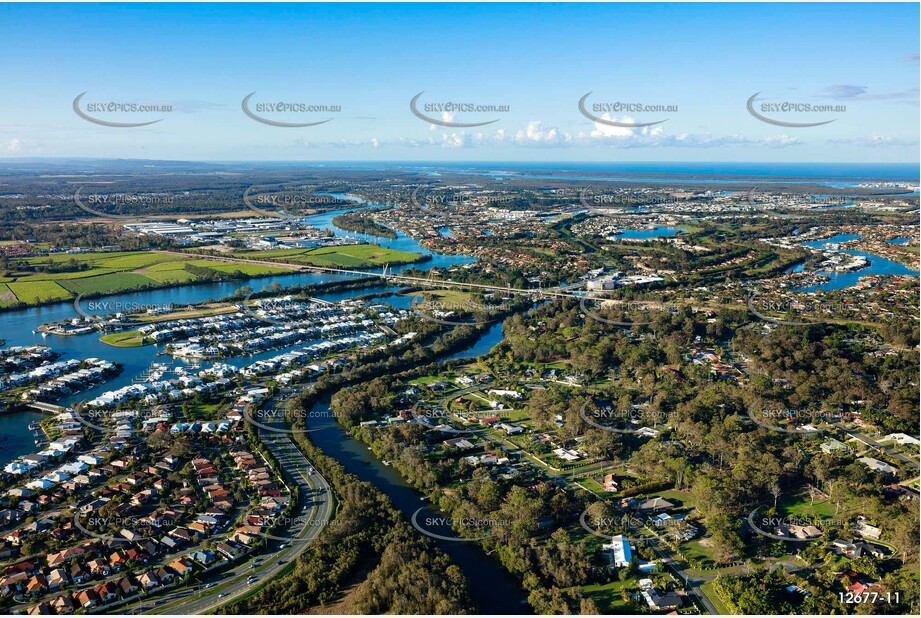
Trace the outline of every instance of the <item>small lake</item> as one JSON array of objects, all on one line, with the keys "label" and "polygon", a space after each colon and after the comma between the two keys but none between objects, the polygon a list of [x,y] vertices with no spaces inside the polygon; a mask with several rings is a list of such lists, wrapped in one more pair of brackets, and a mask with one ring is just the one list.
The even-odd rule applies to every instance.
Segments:
[{"label": "small lake", "polygon": [[677,228],[662,226],[658,226],[654,228],[638,230],[626,229],[617,234],[618,239],[644,240],[669,237],[674,237],[683,231]]}]

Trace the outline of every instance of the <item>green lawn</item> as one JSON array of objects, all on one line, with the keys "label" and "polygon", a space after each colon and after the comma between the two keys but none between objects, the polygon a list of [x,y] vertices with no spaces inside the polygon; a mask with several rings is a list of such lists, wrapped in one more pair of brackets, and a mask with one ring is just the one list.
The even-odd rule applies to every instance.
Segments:
[{"label": "green lawn", "polygon": [[156,281],[163,283],[184,283],[197,280],[197,276],[185,270],[186,261],[180,262],[165,262],[152,265],[138,272]]},{"label": "green lawn", "polygon": [[608,494],[601,485],[594,480],[590,477],[577,477],[575,480],[580,484],[590,491],[600,496],[604,496]]},{"label": "green lawn", "polygon": [[128,331],[108,334],[99,338],[101,342],[117,347],[138,347],[153,344],[153,340],[144,336],[138,331]]},{"label": "green lawn", "polygon": [[626,580],[612,582],[604,584],[593,584],[581,587],[583,594],[594,601],[601,613],[610,614],[624,614],[631,607],[621,599],[621,592],[625,590],[631,592],[638,592],[638,580],[631,578]]},{"label": "green lawn", "polygon": [[240,272],[249,276],[258,276],[274,274],[284,274],[292,272],[289,269],[273,267],[255,264],[243,264],[219,262],[208,260],[197,260],[189,263],[195,266],[204,267],[219,272],[229,274]]},{"label": "green lawn", "polygon": [[59,272],[53,273],[39,273],[17,277],[17,280],[22,282],[33,281],[43,281],[52,280],[59,281],[91,277],[113,273],[119,271],[116,269],[101,267],[94,267],[84,270]]},{"label": "green lawn", "polygon": [[718,566],[707,549],[700,542],[700,540],[692,540],[682,543],[680,546],[681,551],[687,558],[689,562],[693,560],[698,567],[709,568]]},{"label": "green lawn", "polygon": [[[80,294],[104,295],[145,288],[199,281],[199,277],[184,269],[187,263],[225,274],[240,272],[249,277],[290,273],[290,269],[280,265],[276,267],[254,264],[235,264],[207,259],[187,259],[180,255],[171,255],[149,251],[76,254],[60,254],[27,258],[27,263],[38,268],[52,264],[58,269],[67,267],[73,262],[77,268],[58,272],[25,272],[4,278],[0,286],[0,308],[10,306],[19,302],[30,305],[69,299]],[[380,257],[371,250],[363,250],[369,255]],[[297,250],[298,255],[308,250]]]},{"label": "green lawn", "polygon": [[75,294],[85,294],[104,295],[126,290],[138,289],[157,286],[158,282],[143,275],[132,273],[116,273],[92,277],[64,280],[61,285]]},{"label": "green lawn", "polygon": [[714,588],[713,581],[701,585],[701,589],[717,610],[722,615],[735,615],[735,613],[731,610],[721,601]]},{"label": "green lawn", "polygon": [[692,509],[696,508],[696,503],[692,494],[688,492],[677,490],[668,490],[666,491],[658,492],[656,495],[664,498],[674,503],[677,507],[685,509]]},{"label": "green lawn", "polygon": [[251,251],[235,252],[235,256],[243,258],[273,260],[284,262],[306,264],[324,267],[366,268],[390,263],[394,264],[411,262],[418,258],[420,254],[390,249],[370,244],[359,244],[309,249],[292,249],[261,251]]},{"label": "green lawn", "polygon": [[194,404],[184,407],[184,413],[185,420],[213,420],[216,413],[223,407],[223,403],[206,403]]},{"label": "green lawn", "polygon": [[405,292],[400,295],[404,296],[417,298],[422,297],[440,303],[457,307],[465,307],[473,295],[471,293],[460,290],[426,290],[423,292]]},{"label": "green lawn", "polygon": [[[835,511],[835,505],[828,501],[824,501],[818,498],[814,504],[810,505],[810,499],[808,495],[791,495],[781,497],[778,501],[778,508],[784,515],[797,517],[810,518],[817,516],[823,518],[833,518],[836,516]],[[848,509],[845,508],[837,514],[840,515]]]},{"label": "green lawn", "polygon": [[12,282],[6,284],[21,302],[28,304],[38,304],[44,302],[50,302],[69,299],[73,296],[70,292],[62,287],[57,283],[53,281],[30,281],[26,282]]}]

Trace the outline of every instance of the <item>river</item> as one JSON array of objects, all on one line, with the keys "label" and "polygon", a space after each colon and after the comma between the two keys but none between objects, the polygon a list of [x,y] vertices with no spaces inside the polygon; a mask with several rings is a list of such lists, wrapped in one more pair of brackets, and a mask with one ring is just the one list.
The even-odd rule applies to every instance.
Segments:
[{"label": "river", "polygon": [[[99,341],[98,335],[70,336],[43,335],[34,331],[44,323],[77,317],[73,302],[67,302],[1,313],[0,320],[6,345],[49,345],[65,358],[97,357],[120,363],[125,369],[117,378],[59,402],[69,404],[130,383],[154,362],[184,363],[157,356],[160,346],[120,348],[107,345]],[[500,565],[472,544],[434,540],[462,569],[470,584],[472,595],[481,612],[499,614],[518,614],[528,612],[524,594]],[[325,452],[340,461],[351,473],[374,484],[390,498],[408,520],[423,503],[419,495],[391,468],[384,466],[363,446],[330,421],[330,425],[310,435]],[[257,289],[275,283],[285,286],[343,280],[348,277],[341,276],[301,273],[258,278],[254,280],[183,286],[167,289],[142,291],[116,295],[108,298],[124,302],[159,305],[168,304],[181,305],[226,297],[245,285]],[[399,250],[429,254],[431,259],[421,264],[394,268],[395,273],[407,268],[425,269],[471,263],[475,258],[462,255],[443,255],[427,251],[411,238],[399,232],[396,239],[384,239],[342,230],[332,224],[332,219],[346,209],[307,217],[307,222],[322,229],[333,229],[337,234]],[[0,444],[0,466],[35,449],[29,423],[42,417],[38,413],[24,412],[0,416],[0,436],[8,436]],[[396,288],[382,284],[368,288],[318,295],[322,300],[336,301],[357,296],[374,295],[375,301],[406,309],[413,298],[394,294]],[[467,358],[486,353],[502,339],[502,322],[494,325],[466,349],[450,358]],[[282,353],[285,348],[252,356],[229,359],[223,362],[239,366]],[[340,198],[358,200],[347,195],[336,195]]]},{"label": "river", "polygon": [[32,422],[41,420],[45,417],[37,412],[24,411],[0,415],[0,469],[10,461],[21,455],[28,454],[36,451],[33,433],[28,427]]},{"label": "river", "polygon": [[[102,343],[96,335],[74,336],[43,335],[35,330],[42,324],[78,317],[72,301],[0,313],[0,331],[7,346],[48,345],[61,354],[63,359],[97,357],[121,364],[125,370],[116,378],[60,402],[64,405],[91,398],[102,392],[119,388],[130,383],[154,362],[184,364],[184,361],[156,356],[163,346],[148,346],[132,348],[118,348]],[[275,283],[283,286],[312,284],[349,279],[349,277],[329,274],[297,273],[298,274],[268,276],[245,281],[234,281],[181,286],[165,289],[140,291],[114,295],[106,298],[113,301],[153,305],[183,305],[228,297],[245,285],[257,290]],[[462,255],[443,255],[427,251],[415,240],[399,232],[395,240],[375,238],[342,230],[332,224],[331,219],[347,210],[338,210],[308,217],[306,222],[321,228],[334,230],[339,234],[369,242],[382,241],[384,245],[396,249],[430,255],[431,259],[423,263],[392,268],[395,273],[408,268],[425,269],[471,263],[475,258]],[[376,292],[378,302],[385,302],[399,308],[408,308],[411,298],[393,295],[394,287],[382,285],[371,288],[318,296],[325,300],[335,301]],[[237,366],[247,364],[282,353],[286,348],[265,352],[259,355],[229,359],[224,362]],[[23,452],[11,455],[12,451],[3,451],[0,455],[0,463],[5,463]],[[350,196],[337,195],[345,200]]]},{"label": "river", "polygon": [[[336,459],[352,474],[364,481],[371,483],[389,497],[395,506],[408,519],[420,508],[419,521],[447,516],[429,507],[427,502],[422,501],[418,492],[406,482],[396,470],[381,463],[366,446],[341,429],[330,412],[329,398],[314,404],[308,421],[311,441],[328,455]],[[531,613],[524,593],[496,559],[489,557],[473,542],[456,542],[432,539],[462,569],[469,583],[471,594],[480,614],[520,614]],[[434,533],[451,537],[456,535],[449,526],[426,525],[426,529],[431,529]]]}]

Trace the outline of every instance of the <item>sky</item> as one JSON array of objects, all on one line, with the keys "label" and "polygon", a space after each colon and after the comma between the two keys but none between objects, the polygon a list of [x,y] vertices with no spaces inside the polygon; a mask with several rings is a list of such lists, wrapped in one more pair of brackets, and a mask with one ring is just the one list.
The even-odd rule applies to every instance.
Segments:
[{"label": "sky", "polygon": [[[229,161],[586,161],[917,162],[919,145],[919,4],[880,4],[413,4],[0,4],[0,157],[86,157]],[[156,111],[110,111],[110,104],[170,106]],[[325,111],[275,111],[266,105],[327,106]],[[490,111],[445,110],[446,103],[492,106]],[[139,123],[156,120],[155,124],[130,127],[104,126],[96,122]],[[828,106],[821,111],[793,111],[785,106]],[[275,122],[313,125],[276,126]]]}]

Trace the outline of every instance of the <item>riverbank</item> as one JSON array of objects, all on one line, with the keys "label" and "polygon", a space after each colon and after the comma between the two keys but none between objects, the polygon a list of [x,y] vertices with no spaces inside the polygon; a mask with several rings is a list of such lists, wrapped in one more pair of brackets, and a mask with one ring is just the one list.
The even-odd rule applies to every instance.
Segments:
[{"label": "riverbank", "polygon": [[35,279],[36,274],[25,275],[30,280],[17,282],[15,275],[0,283],[0,313],[53,304],[80,298],[87,300],[128,293],[236,281],[243,282],[265,278],[299,274],[313,267],[358,270],[371,270],[385,265],[389,268],[420,264],[432,260],[432,255],[420,251],[414,252],[388,248],[368,242],[355,244],[313,249],[275,250],[227,255],[209,252],[195,253],[185,252],[147,251],[79,254],[70,256],[81,269],[74,277],[75,272],[49,273],[45,279]]},{"label": "riverbank", "polygon": [[388,227],[374,221],[372,217],[354,213],[347,213],[334,217],[332,220],[333,225],[352,232],[360,233],[395,240],[397,237],[397,233]]}]

